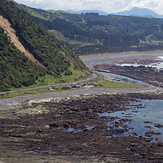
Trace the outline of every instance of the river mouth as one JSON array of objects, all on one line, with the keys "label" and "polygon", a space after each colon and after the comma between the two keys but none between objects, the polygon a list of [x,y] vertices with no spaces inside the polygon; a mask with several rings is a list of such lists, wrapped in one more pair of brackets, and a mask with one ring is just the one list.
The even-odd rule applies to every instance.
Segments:
[{"label": "river mouth", "polygon": [[[126,119],[126,121],[120,129],[127,129],[127,131],[122,133],[112,135],[112,137],[129,136],[141,136],[145,138],[152,138],[148,141],[153,142],[163,142],[163,119],[162,121],[163,113],[163,100],[145,100],[139,99],[135,103],[131,102],[132,107],[128,110],[123,111],[119,111],[112,113],[102,112],[104,113],[98,113],[98,117],[114,117],[118,118],[112,122],[108,122],[107,126],[115,127],[115,123],[119,124],[122,119]],[[107,75],[115,77],[114,81],[119,82],[126,82],[139,84],[144,85],[152,85],[160,87],[163,87],[163,56],[159,56],[154,59],[139,59],[120,61],[113,64],[97,65],[93,67],[101,73],[99,74]]]}]

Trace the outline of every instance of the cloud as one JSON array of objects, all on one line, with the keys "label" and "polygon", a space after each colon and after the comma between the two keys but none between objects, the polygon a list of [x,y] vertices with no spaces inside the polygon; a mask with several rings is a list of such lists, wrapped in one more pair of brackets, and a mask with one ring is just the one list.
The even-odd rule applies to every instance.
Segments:
[{"label": "cloud", "polygon": [[156,13],[163,14],[162,8],[163,4],[163,1],[157,0],[134,0],[130,1],[130,3],[124,8],[126,9],[130,9],[134,7],[147,8],[152,10],[156,12]]},{"label": "cloud", "polygon": [[25,4],[26,5],[37,8],[47,9],[60,10],[69,10],[67,9],[75,10],[75,11],[88,9],[89,10],[101,10],[109,13],[122,11],[132,9],[130,8],[137,7],[144,8],[148,8],[160,14],[163,14],[162,5],[163,7],[163,1],[157,0],[49,0],[51,1],[43,0],[16,0],[16,2]]}]

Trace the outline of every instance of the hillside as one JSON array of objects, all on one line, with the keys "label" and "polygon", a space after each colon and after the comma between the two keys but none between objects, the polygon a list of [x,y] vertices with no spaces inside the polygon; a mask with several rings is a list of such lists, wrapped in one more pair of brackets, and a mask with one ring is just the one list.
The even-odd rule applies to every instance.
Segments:
[{"label": "hillside", "polygon": [[11,25],[7,19],[6,19],[2,16],[0,16],[0,27],[2,27],[7,35],[8,39],[9,37],[10,42],[14,44],[14,46],[22,52],[23,52],[26,57],[34,63],[35,63],[39,66],[45,69],[47,68],[43,65],[36,59],[34,57],[29,51],[25,49],[21,42],[20,42],[18,37],[16,36],[16,32],[11,26]]},{"label": "hillside", "polygon": [[31,8],[23,5],[19,5],[22,9],[43,25],[57,37],[61,41],[66,44],[78,55],[97,53],[113,52],[134,51],[149,51],[154,50],[163,49],[163,19],[149,18],[137,17],[127,16],[107,15],[105,16],[94,13],[78,14],[72,14],[60,11],[46,11],[38,9]]},{"label": "hillside", "polygon": [[103,11],[95,10],[82,10],[78,11],[68,10],[65,12],[74,13],[85,13],[83,14],[88,13],[98,13],[100,15],[108,15],[108,13]]},{"label": "hillside", "polygon": [[37,77],[43,76],[46,74],[45,70],[40,67],[37,66],[33,63],[26,58],[28,57],[25,57],[23,53],[22,53],[12,44],[10,42],[8,37],[5,33],[5,32],[3,28],[0,28],[0,82],[0,92],[3,91],[7,91],[14,87],[18,88],[22,86],[22,85],[27,86],[28,86],[35,83],[35,80],[39,78]]},{"label": "hillside", "polygon": [[[82,74],[82,78],[83,77],[89,74],[88,70],[79,58],[72,53],[65,45],[61,43],[51,34],[42,26],[17,7],[15,3],[5,0],[0,0],[0,82],[0,91],[7,91],[14,87],[18,88],[22,86],[28,86],[36,83],[36,80],[48,74],[52,76],[55,80],[57,78],[61,81],[65,76],[74,77],[76,73]],[[76,80],[76,78],[73,79]]]}]

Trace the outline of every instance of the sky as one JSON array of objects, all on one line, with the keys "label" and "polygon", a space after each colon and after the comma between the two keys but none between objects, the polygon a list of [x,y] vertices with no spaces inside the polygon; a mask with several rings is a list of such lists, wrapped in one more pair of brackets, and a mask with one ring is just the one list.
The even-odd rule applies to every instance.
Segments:
[{"label": "sky", "polygon": [[65,10],[63,11],[70,10],[78,11],[83,10],[98,10],[103,11],[109,13],[113,13],[122,11],[127,10],[129,10],[134,7],[145,8],[151,9],[153,11],[159,14],[162,14],[163,16],[163,0],[15,0],[16,2],[27,5],[32,7],[37,8],[48,10],[48,9],[57,10]]}]

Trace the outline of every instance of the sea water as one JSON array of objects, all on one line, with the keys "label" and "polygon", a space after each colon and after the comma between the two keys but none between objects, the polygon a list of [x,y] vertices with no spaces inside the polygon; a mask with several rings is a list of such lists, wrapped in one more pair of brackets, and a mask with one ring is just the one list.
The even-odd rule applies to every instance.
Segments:
[{"label": "sea water", "polygon": [[[121,136],[141,136],[147,138],[153,138],[153,141],[157,140],[158,141],[163,141],[163,100],[141,100],[138,102],[131,102],[131,106],[134,105],[134,107],[125,111],[117,111],[113,113],[98,113],[99,117],[106,116],[113,117],[117,117],[116,121],[120,121],[122,119],[130,119],[124,124],[128,126],[129,130],[123,134],[116,135],[112,135],[116,137]],[[146,133],[150,131],[152,131],[155,133],[150,136],[145,134]],[[107,125],[109,125],[112,123],[110,122],[109,121]],[[141,105],[142,106],[143,104],[143,108],[138,107]]]},{"label": "sea water", "polygon": [[156,58],[154,63],[147,64],[143,65],[145,64],[131,63],[132,64],[127,63],[121,64],[115,64],[118,66],[132,66],[136,67],[143,66],[148,67],[157,68],[158,70],[163,69],[163,56],[158,56],[158,58]]}]

